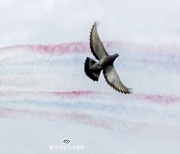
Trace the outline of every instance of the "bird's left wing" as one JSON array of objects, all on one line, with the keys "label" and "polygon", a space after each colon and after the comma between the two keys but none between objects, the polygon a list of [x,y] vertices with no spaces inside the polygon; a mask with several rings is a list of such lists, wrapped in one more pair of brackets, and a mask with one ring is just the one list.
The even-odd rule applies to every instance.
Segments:
[{"label": "bird's left wing", "polygon": [[97,30],[97,22],[95,22],[91,30],[90,35],[90,47],[91,51],[97,60],[99,60],[108,55],[108,54],[105,49],[99,37]]},{"label": "bird's left wing", "polygon": [[130,88],[125,87],[122,82],[121,82],[117,73],[113,65],[109,65],[108,67],[104,69],[103,73],[107,83],[116,90],[122,93],[128,94],[131,93],[129,89]]}]

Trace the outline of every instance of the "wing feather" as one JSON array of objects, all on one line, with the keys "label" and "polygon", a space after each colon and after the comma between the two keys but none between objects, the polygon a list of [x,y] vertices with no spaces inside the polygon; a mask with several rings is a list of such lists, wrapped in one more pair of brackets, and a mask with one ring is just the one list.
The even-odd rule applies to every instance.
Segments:
[{"label": "wing feather", "polygon": [[129,88],[125,87],[122,82],[121,82],[117,73],[113,65],[109,65],[108,67],[104,69],[103,73],[107,83],[113,88],[118,91],[122,93],[127,94],[131,93]]},{"label": "wing feather", "polygon": [[96,21],[92,27],[90,34],[90,47],[91,51],[97,60],[99,60],[108,55],[108,54],[105,49],[99,37],[97,30],[97,23]]}]

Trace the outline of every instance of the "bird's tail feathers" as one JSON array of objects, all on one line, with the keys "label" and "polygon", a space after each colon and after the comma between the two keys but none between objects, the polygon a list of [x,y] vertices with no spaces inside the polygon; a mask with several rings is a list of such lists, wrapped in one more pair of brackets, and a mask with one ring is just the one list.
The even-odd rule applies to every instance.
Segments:
[{"label": "bird's tail feathers", "polygon": [[93,70],[92,70],[89,68],[97,62],[92,59],[88,57],[87,57],[85,61],[84,69],[87,76],[93,80],[96,81],[98,81],[100,75],[101,69]]}]

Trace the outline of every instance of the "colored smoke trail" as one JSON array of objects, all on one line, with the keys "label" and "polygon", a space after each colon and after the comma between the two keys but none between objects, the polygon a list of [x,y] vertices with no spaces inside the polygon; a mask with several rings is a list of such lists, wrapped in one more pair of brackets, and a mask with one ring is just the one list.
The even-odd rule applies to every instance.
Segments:
[{"label": "colored smoke trail", "polygon": [[[79,42],[77,43],[68,43],[56,45],[20,45],[9,47],[1,48],[0,51],[1,56],[0,61],[1,65],[0,70],[0,114],[1,118],[8,119],[16,118],[17,119],[33,117],[35,119],[41,118],[45,121],[73,121],[77,123],[109,130],[135,134],[143,134],[146,136],[158,136],[158,134],[167,136],[169,134],[179,139],[178,133],[179,131],[179,113],[180,97],[176,86],[168,87],[167,90],[160,87],[159,83],[163,80],[165,84],[174,85],[179,81],[179,67],[180,62],[179,58],[179,46],[171,50],[164,48],[143,46],[130,44],[126,44],[122,42],[105,42],[105,46],[109,52],[118,51],[120,56],[115,65],[119,75],[122,74],[122,80],[133,88],[133,95],[123,95],[115,91],[105,83],[102,74],[99,82],[93,82],[84,75],[83,68],[84,60],[86,56],[90,56],[89,43]],[[152,73],[161,73],[161,76],[154,74],[152,79]],[[173,80],[169,80],[170,76]]]},{"label": "colored smoke trail", "polygon": [[[118,53],[120,49],[121,51],[119,52],[125,52],[129,51],[134,52],[140,52],[141,54],[144,53],[152,55],[154,54],[167,55],[173,58],[180,56],[180,46],[176,44],[162,44],[156,45],[131,43],[119,41],[103,41],[104,47],[111,51],[108,52],[112,52],[111,49],[119,48],[118,49]],[[39,52],[43,53],[58,54],[65,54],[77,53],[81,53],[88,54],[86,53],[90,52],[89,43],[83,42],[74,42],[70,43],[66,43],[55,45],[19,45],[11,46],[0,48],[0,51],[7,50],[14,50],[21,49],[25,50],[29,49],[30,50]]]},{"label": "colored smoke trail", "polygon": [[[102,98],[115,97],[118,99],[132,99],[140,101],[147,101],[152,103],[156,103],[162,105],[167,105],[180,104],[180,97],[169,95],[149,94],[134,94],[131,96],[123,96],[117,92],[114,93],[116,94],[108,93],[108,92],[84,90],[78,90],[74,91],[56,91],[48,92],[42,91],[36,92],[26,91],[28,92],[22,91],[6,91],[0,92],[0,97],[3,98],[19,98],[19,100],[23,100],[24,98],[29,99],[34,96],[42,97],[46,96],[47,97],[56,97],[62,99],[75,99],[88,98],[90,99],[98,97]],[[21,96],[20,98],[18,97]]]},{"label": "colored smoke trail", "polygon": [[[115,42],[111,42],[106,41],[104,44],[110,54],[114,52],[115,51],[119,53],[121,60],[125,65],[132,64],[132,65],[136,64],[147,65],[147,66],[151,65],[155,67],[166,69],[166,68],[177,73],[179,73],[180,71],[179,67],[180,63],[180,46],[174,45],[165,45],[167,44],[152,46],[153,45],[137,44],[129,43],[114,41]],[[89,47],[89,43],[81,42],[74,42],[72,43],[67,43],[56,45],[19,45],[1,48],[0,51],[1,51],[3,55],[5,51],[9,52],[13,51],[22,50],[31,52],[35,52],[43,54],[47,54],[59,56],[63,55],[67,55],[78,54],[78,56],[84,56],[85,54],[90,55],[91,53]],[[66,63],[70,63],[70,60],[66,59]]]},{"label": "colored smoke trail", "polygon": [[[140,122],[134,122],[119,120],[115,118],[111,118],[107,116],[98,116],[86,114],[76,113],[65,113],[44,111],[28,110],[7,109],[1,109],[0,112],[0,117],[3,118],[8,118],[15,119],[21,117],[19,116],[24,117],[20,119],[31,117],[50,121],[65,121],[63,120],[75,121],[79,123],[95,127],[102,128],[110,130],[116,130],[130,134],[148,136],[150,135],[156,137],[172,139],[180,139],[180,127],[172,126],[165,125],[152,123],[150,125],[148,122],[144,122],[138,123]],[[170,134],[168,133],[171,132]]]},{"label": "colored smoke trail", "polygon": [[179,105],[180,101],[180,97],[171,96],[163,95],[157,95],[159,94],[154,95],[142,94],[138,94],[140,95],[136,95],[136,98],[139,100],[148,101],[161,104],[163,105],[167,104],[168,105],[176,103],[178,103]]}]

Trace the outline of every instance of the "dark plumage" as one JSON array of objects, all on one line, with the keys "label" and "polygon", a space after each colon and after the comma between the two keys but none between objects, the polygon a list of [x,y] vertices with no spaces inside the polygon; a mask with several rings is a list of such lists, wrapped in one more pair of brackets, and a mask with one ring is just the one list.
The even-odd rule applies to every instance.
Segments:
[{"label": "dark plumage", "polygon": [[97,30],[97,23],[95,22],[91,30],[90,35],[90,47],[91,51],[96,59],[98,60],[98,62],[88,57],[87,57],[85,61],[84,70],[87,76],[90,78],[95,81],[98,81],[101,71],[103,71],[104,76],[107,83],[116,90],[122,93],[126,93],[124,94],[130,93],[130,90],[126,87],[123,84],[120,80],[118,75],[113,65],[113,64],[115,60],[119,55],[118,54],[110,55],[107,53],[98,35]]}]

